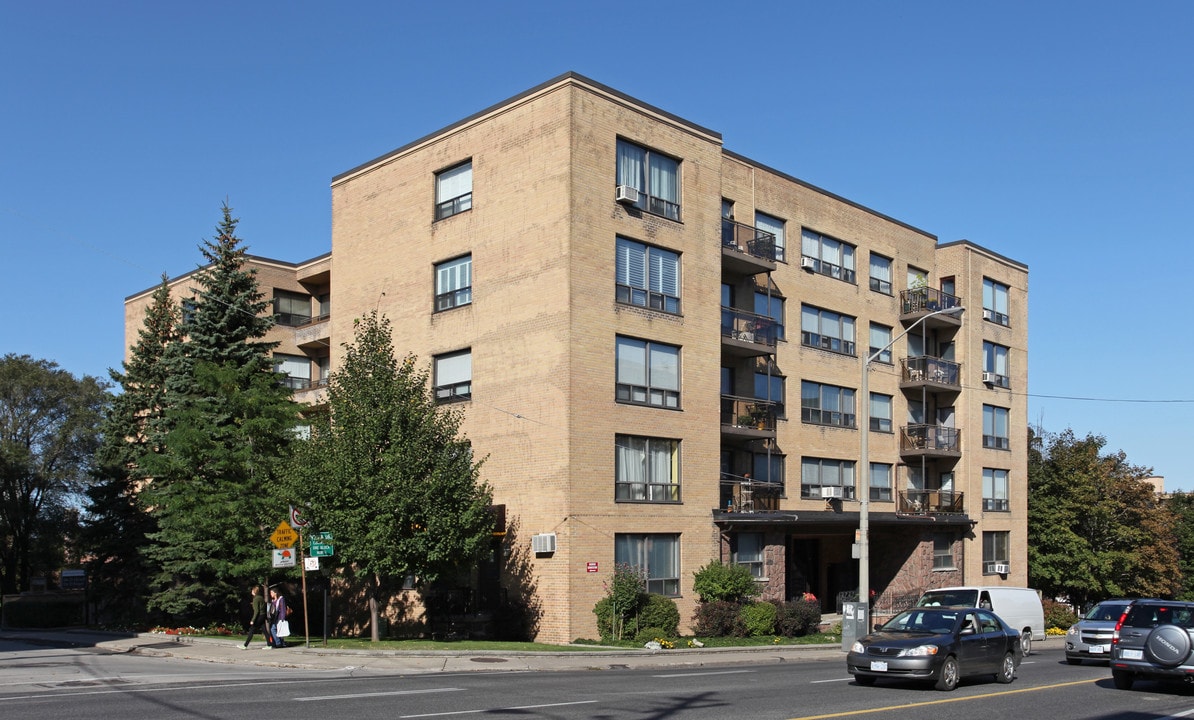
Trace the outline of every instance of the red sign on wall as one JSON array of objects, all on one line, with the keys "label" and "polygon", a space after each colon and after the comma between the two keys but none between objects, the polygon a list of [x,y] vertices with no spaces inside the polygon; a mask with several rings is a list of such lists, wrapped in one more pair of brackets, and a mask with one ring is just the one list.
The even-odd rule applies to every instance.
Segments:
[{"label": "red sign on wall", "polygon": [[586,565],[586,571],[590,573],[594,573],[598,572],[599,567],[598,562],[588,562]]}]

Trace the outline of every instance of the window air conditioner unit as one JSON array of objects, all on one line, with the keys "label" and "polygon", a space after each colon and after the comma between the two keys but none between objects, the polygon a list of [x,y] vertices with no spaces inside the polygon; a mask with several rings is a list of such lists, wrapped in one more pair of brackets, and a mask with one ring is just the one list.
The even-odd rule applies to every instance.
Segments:
[{"label": "window air conditioner unit", "polygon": [[533,552],[537,554],[554,553],[556,550],[556,542],[557,538],[556,533],[544,533],[531,536]]},{"label": "window air conditioner unit", "polygon": [[817,260],[814,258],[805,256],[801,258],[801,268],[809,270],[816,270]]},{"label": "window air conditioner unit", "polygon": [[1010,570],[1009,564],[997,563],[993,563],[991,564],[993,572],[1000,574],[1008,574]]},{"label": "window air conditioner unit", "polygon": [[823,486],[821,489],[821,497],[825,499],[839,499],[843,498],[843,488],[839,486]]},{"label": "window air conditioner unit", "polygon": [[616,188],[616,202],[626,204],[637,204],[639,201],[639,191],[634,187],[626,185],[618,185]]},{"label": "window air conditioner unit", "polygon": [[984,307],[983,312],[983,320],[994,320],[994,311],[990,309],[985,309]]},{"label": "window air conditioner unit", "polygon": [[990,372],[982,372],[982,383],[989,385],[993,385],[998,383],[998,378],[996,373]]}]

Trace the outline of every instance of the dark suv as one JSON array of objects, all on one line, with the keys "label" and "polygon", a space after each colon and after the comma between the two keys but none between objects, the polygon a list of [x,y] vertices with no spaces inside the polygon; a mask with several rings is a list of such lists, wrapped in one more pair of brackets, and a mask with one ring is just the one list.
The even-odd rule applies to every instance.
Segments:
[{"label": "dark suv", "polygon": [[1194,647],[1194,603],[1150,599],[1132,601],[1117,624],[1112,640],[1110,663],[1115,688],[1129,690],[1136,679],[1194,681],[1194,658],[1190,655]]}]

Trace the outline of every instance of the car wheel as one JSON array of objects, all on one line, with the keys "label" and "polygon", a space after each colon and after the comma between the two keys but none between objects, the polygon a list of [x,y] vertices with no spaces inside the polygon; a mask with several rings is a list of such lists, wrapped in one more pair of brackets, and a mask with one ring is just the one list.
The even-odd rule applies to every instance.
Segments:
[{"label": "car wheel", "polygon": [[1083,661],[1079,658],[1071,658],[1067,657],[1066,662],[1071,665],[1080,665]]},{"label": "car wheel", "polygon": [[1112,677],[1114,685],[1117,689],[1124,690],[1130,690],[1133,683],[1133,678],[1131,674],[1122,671],[1114,670],[1112,672]]},{"label": "car wheel", "polygon": [[872,676],[859,675],[855,675],[854,679],[855,679],[856,684],[863,686],[872,686],[876,683],[876,678]]},{"label": "car wheel", "polygon": [[1011,683],[1014,679],[1015,675],[1015,661],[1013,652],[1008,652],[1004,657],[999,671],[995,676],[997,682],[1005,684]]},{"label": "car wheel", "polygon": [[1032,636],[1030,627],[1022,630],[1020,638],[1020,643],[1023,657],[1027,657],[1031,654],[1032,646]]},{"label": "car wheel", "polygon": [[955,689],[958,683],[960,675],[960,669],[957,659],[952,656],[948,656],[944,661],[939,671],[939,675],[935,685],[936,689],[944,691],[951,691]]}]

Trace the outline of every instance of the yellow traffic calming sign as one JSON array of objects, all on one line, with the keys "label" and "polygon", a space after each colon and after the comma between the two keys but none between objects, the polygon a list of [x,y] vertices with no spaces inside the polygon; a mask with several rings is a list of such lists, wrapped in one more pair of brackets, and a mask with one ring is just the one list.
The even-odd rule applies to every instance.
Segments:
[{"label": "yellow traffic calming sign", "polygon": [[279,524],[270,537],[271,542],[279,549],[292,547],[298,539],[298,535],[288,522],[284,520]]}]

